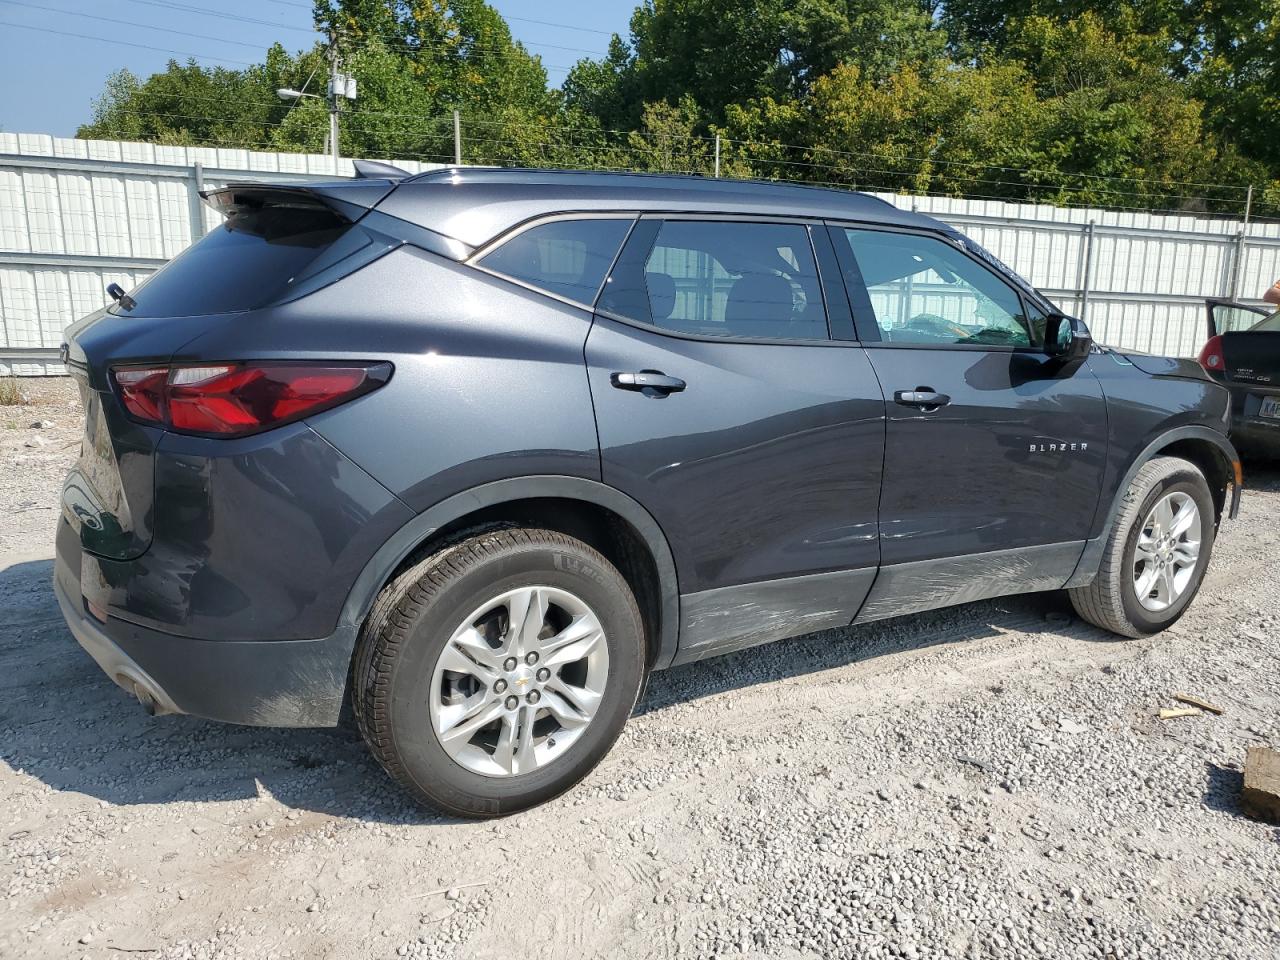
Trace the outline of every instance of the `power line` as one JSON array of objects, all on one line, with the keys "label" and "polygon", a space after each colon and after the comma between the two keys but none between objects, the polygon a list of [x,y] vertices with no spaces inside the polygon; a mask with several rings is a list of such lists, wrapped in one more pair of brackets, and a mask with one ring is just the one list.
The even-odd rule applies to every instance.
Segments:
[{"label": "power line", "polygon": [[[256,64],[240,60],[160,47],[123,40],[113,40],[109,43],[118,46],[127,46],[136,48],[185,56],[196,59],[204,59],[244,66],[255,66]],[[0,21],[0,26],[12,27],[69,37],[91,40],[100,45],[103,41],[102,37],[82,34],[50,28],[4,21]]]},{"label": "power line", "polygon": [[[516,135],[468,137],[467,143],[543,150],[584,149],[611,154],[634,153],[645,148],[649,143],[610,144],[596,139],[603,131],[548,124],[538,132],[559,131],[578,135],[558,142]],[[938,171],[889,169],[882,166],[844,165],[766,157],[739,156],[739,160],[759,169],[786,167],[849,175],[859,179],[874,177],[934,181],[944,176]],[[451,115],[432,117],[420,114],[356,110],[346,114],[354,120],[386,117],[412,120],[416,128],[401,130],[367,126],[347,126],[351,132],[365,134],[385,142],[404,143],[433,136],[448,136],[440,128],[451,121]],[[965,183],[1013,187],[1024,193],[1078,193],[1081,189],[1067,184],[1039,183],[960,174],[955,178]],[[280,126],[281,122],[243,118],[218,117],[200,114],[120,109],[124,113],[141,117],[151,116],[231,124],[259,124],[265,126]],[[1145,194],[1132,188],[1123,189],[1123,193],[1132,196],[1152,195],[1168,200],[1185,200],[1240,205],[1242,200],[1174,192],[1176,188],[1192,185],[1179,182],[1151,181],[1167,188]],[[638,131],[615,131],[629,140],[635,136],[645,141],[668,139],[683,142],[695,141],[709,148],[715,139],[688,135],[656,135]],[[243,101],[236,98],[210,98],[194,97],[189,99],[274,107],[278,104],[260,101]],[[782,145],[756,141],[732,140],[735,145],[775,150]],[[509,130],[530,124],[505,124],[501,121],[468,121],[468,125],[497,126]],[[1054,175],[1069,179],[1081,175],[1057,170]],[[1114,178],[1106,182],[1131,183],[1136,178]],[[886,158],[863,154],[881,162]]]},{"label": "power line", "polygon": [[[606,36],[612,36],[616,31],[608,31],[585,27],[517,16],[503,15],[503,19],[510,21],[515,21]],[[266,0],[277,5],[306,9],[313,9],[313,4],[295,0]]]},{"label": "power line", "polygon": [[[767,167],[778,164],[803,167],[812,171],[853,175],[855,180],[874,179],[876,175],[894,178],[904,177],[899,171],[771,160],[757,162]],[[279,127],[285,125],[283,121],[258,120],[253,118],[233,118],[163,112],[123,110],[130,115],[197,120],[226,125],[248,124],[258,127]],[[483,146],[519,148],[536,148],[545,155],[545,150],[573,148],[571,144],[494,137],[468,138],[468,143],[479,146],[482,154],[489,152]],[[964,179],[966,183],[1017,187],[1023,190],[1035,190],[1061,193],[1071,188],[969,177]],[[614,154],[637,155],[649,145],[632,143],[623,146],[591,145],[592,151]],[[423,133],[390,133],[357,127],[347,127],[351,133],[379,134],[384,140],[404,141],[427,135]],[[850,182],[807,178],[778,176],[771,178],[783,181],[851,187]],[[1163,200],[1191,200],[1220,203],[1240,202],[1200,196],[1161,193],[1156,195]],[[556,166],[569,165],[586,169],[598,168],[604,165],[597,163],[576,164],[557,158]],[[973,195],[966,192],[965,196],[978,196],[1010,202],[1019,202],[1017,197],[989,195]],[[1129,206],[1107,203],[1110,208],[1135,210],[1152,209],[1149,205]],[[523,160],[523,157],[505,156],[504,161]],[[248,137],[247,141],[262,142],[262,138]],[[929,181],[937,176],[925,174]],[[927,194],[927,190],[911,192]],[[438,122],[448,118],[436,118]]]},{"label": "power line", "polygon": [[0,0],[4,4],[49,12],[65,14],[81,19],[90,19],[125,26],[145,29],[187,37],[210,40],[257,49],[262,49],[260,44],[223,38],[206,34],[183,31],[125,20],[88,14],[77,11],[40,5],[19,0]]},{"label": "power line", "polygon": [[[918,189],[888,188],[868,183],[860,185],[843,181],[808,179],[782,176],[772,177],[724,178],[815,186],[885,195],[945,199],[987,200],[1005,203],[1038,202],[1014,196],[974,193],[934,192]],[[1049,205],[1065,209],[1099,209],[1142,212],[1158,215],[1186,216],[1190,212],[1184,208],[1165,208],[1149,205],[1129,205],[1106,202],[1074,203],[1055,200]],[[552,168],[584,171],[597,170],[601,172],[635,172],[635,166],[566,161],[557,161]],[[388,160],[417,160],[448,165],[452,160],[452,154],[444,152],[404,152],[385,155]],[[202,143],[182,145],[192,149],[203,147],[232,149],[251,152],[261,145],[239,140],[202,139]],[[527,166],[524,158],[510,155],[484,157],[486,163],[505,164],[518,169]],[[659,171],[668,174],[710,177],[709,169],[681,169]],[[1216,203],[1227,202],[1215,198],[1189,197]],[[508,141],[518,144],[542,146],[547,145],[524,141]],[[123,134],[129,133],[115,126],[111,132]],[[1195,215],[1212,215],[1212,211],[1196,211]]]},{"label": "power line", "polygon": [[134,3],[222,19],[272,27],[279,29],[314,34],[314,29],[298,27],[292,25],[213,10],[175,2],[171,0],[128,0]]},{"label": "power line", "polygon": [[[169,0],[128,0],[130,2],[228,20],[271,27],[315,35],[315,28],[305,28],[226,12],[210,10]],[[395,34],[382,34],[370,32],[369,36],[379,38],[388,46],[402,46],[409,49],[415,49],[421,45],[450,45],[450,41],[421,38],[415,42],[410,38],[403,38]],[[603,57],[608,52],[530,41],[530,45]],[[518,51],[492,46],[487,48],[481,44],[471,44],[477,50],[486,50],[504,56],[518,55]],[[347,41],[348,45],[361,46],[369,41]],[[572,69],[558,65],[555,69]],[[463,38],[462,43],[468,42]]]},{"label": "power line", "polygon": [[[982,161],[960,161],[904,156],[898,159],[903,162],[931,163],[945,165],[977,166],[1004,172],[1014,172],[1051,175],[1062,175],[1063,171],[1041,170],[988,164]],[[834,155],[886,159],[880,155],[868,152],[844,151],[822,145],[807,146],[791,144],[771,143],[771,147],[826,152]],[[1157,183],[1167,182],[1159,179],[1081,173],[1071,175],[1097,179]],[[1188,181],[1169,181],[1180,186],[1193,186],[1209,188],[1242,189],[1247,188],[1234,185]],[[722,137],[722,143],[750,144],[755,142]]]}]

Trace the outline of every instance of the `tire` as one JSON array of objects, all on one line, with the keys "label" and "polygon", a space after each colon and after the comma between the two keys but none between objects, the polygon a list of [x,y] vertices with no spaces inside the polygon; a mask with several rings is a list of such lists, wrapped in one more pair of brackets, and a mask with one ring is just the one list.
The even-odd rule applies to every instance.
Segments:
[{"label": "tire", "polygon": [[600,553],[572,537],[550,530],[505,526],[463,534],[405,570],[380,594],[358,640],[352,680],[354,714],[365,741],[385,770],[421,800],[445,812],[466,817],[499,817],[548,801],[574,786],[596,766],[619,736],[639,696],[646,670],[644,627],[637,604],[627,581]]},{"label": "tire", "polygon": [[[1175,457],[1156,457],[1142,466],[1130,483],[1111,528],[1098,573],[1090,585],[1068,590],[1073,607],[1084,620],[1120,636],[1134,638],[1155,634],[1174,624],[1185,612],[1198,591],[1211,556],[1216,529],[1214,500],[1204,474],[1191,462]],[[1197,559],[1181,569],[1190,571],[1180,592],[1165,591],[1165,597],[1177,597],[1161,609],[1150,609],[1147,604],[1159,605],[1162,587],[1153,588],[1144,601],[1139,593],[1139,574],[1147,571],[1146,562],[1139,572],[1138,547],[1153,509],[1170,497],[1185,505],[1187,497],[1198,511],[1199,547]]]}]

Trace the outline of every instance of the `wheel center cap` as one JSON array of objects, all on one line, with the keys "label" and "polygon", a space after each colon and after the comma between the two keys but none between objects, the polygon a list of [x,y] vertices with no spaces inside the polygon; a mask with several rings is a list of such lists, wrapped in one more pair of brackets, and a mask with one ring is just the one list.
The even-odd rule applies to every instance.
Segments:
[{"label": "wheel center cap", "polygon": [[533,668],[522,664],[508,674],[511,687],[515,692],[522,694],[527,692],[535,686],[535,672]]}]

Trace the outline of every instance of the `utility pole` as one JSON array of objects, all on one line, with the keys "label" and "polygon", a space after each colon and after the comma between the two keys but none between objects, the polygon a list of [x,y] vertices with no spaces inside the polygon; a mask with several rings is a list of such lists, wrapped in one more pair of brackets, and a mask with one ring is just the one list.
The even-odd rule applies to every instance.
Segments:
[{"label": "utility pole", "polygon": [[345,93],[345,85],[339,70],[340,65],[338,56],[336,31],[331,29],[329,36],[328,53],[330,68],[327,96],[329,117],[329,140],[333,166],[333,172],[336,176],[339,172],[340,153],[339,140],[339,97]]},{"label": "utility pole", "polygon": [[277,89],[276,93],[282,100],[298,102],[304,98],[324,99],[328,105],[329,123],[329,132],[327,140],[327,151],[331,155],[334,175],[338,175],[340,162],[339,111],[341,99],[356,100],[357,87],[355,78],[340,72],[341,65],[338,52],[338,35],[336,29],[331,28],[328,35],[327,54],[330,71],[326,96],[322,98],[316,94],[305,92],[315,71],[309,77],[301,90],[286,87]]}]

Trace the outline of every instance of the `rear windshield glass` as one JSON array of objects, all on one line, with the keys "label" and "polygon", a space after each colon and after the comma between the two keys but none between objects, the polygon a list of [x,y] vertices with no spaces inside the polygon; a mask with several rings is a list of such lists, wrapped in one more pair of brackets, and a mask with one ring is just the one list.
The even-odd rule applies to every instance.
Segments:
[{"label": "rear windshield glass", "polygon": [[182,316],[245,311],[273,301],[317,256],[341,238],[350,225],[325,208],[305,206],[267,206],[257,210],[240,210],[130,293],[137,305],[127,311],[115,304],[112,312],[141,317]]},{"label": "rear windshield glass", "polygon": [[480,261],[485,268],[577,302],[592,305],[608,270],[632,222],[628,219],[600,219],[553,221],[525,230],[503,244]]},{"label": "rear windshield glass", "polygon": [[1253,329],[1253,331],[1262,332],[1271,331],[1276,332],[1280,332],[1280,311],[1277,312],[1259,322]]}]

